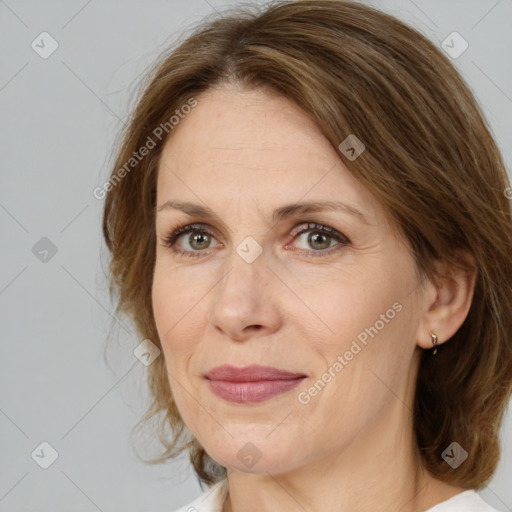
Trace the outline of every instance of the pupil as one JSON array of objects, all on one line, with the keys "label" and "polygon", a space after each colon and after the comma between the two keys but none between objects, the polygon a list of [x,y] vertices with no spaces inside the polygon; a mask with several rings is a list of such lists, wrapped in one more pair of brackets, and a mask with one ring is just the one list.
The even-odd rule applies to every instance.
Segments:
[{"label": "pupil", "polygon": [[[200,246],[203,244],[204,246],[204,242],[208,239],[207,238],[204,234],[199,234],[201,235],[191,235],[192,242],[193,241],[194,241],[198,242]],[[201,239],[203,239],[203,242],[201,242]],[[201,248],[205,248],[203,247],[198,247]],[[208,243],[205,244],[208,245]],[[193,247],[193,244],[192,245]]]},{"label": "pupil", "polygon": [[319,248],[325,248],[329,246],[329,242],[325,243],[325,239],[328,239],[328,236],[320,233],[318,233],[310,235],[310,242],[317,243],[318,241],[318,237],[322,237],[324,238],[324,242],[323,245],[320,241],[320,245],[322,245],[323,246]]}]

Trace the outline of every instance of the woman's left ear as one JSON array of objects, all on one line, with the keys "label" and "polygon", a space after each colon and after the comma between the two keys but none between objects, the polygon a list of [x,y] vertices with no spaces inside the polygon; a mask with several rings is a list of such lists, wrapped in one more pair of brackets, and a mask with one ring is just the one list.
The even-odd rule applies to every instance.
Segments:
[{"label": "woman's left ear", "polygon": [[472,253],[465,251],[459,253],[459,260],[462,266],[471,268],[461,268],[446,261],[438,262],[438,271],[440,275],[432,284],[434,299],[429,303],[420,323],[417,338],[417,342],[420,347],[426,349],[433,348],[431,332],[435,333],[438,339],[437,344],[441,345],[452,337],[458,330],[466,318],[472,302],[478,270]]}]

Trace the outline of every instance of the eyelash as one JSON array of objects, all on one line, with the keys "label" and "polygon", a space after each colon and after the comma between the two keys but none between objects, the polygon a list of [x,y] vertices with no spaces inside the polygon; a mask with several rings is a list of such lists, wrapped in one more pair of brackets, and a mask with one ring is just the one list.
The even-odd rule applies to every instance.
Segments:
[{"label": "eyelash", "polygon": [[[348,238],[333,228],[312,222],[308,222],[300,226],[305,228],[294,234],[294,239],[301,234],[311,231],[317,232],[328,235],[340,243],[328,249],[316,251],[312,251],[298,250],[299,254],[303,254],[309,257],[320,257],[329,255],[343,247],[348,245],[352,242]],[[205,224],[199,224],[195,223],[179,227],[165,238],[162,245],[169,248],[174,252],[189,257],[199,257],[203,256],[205,251],[188,251],[180,249],[176,247],[176,242],[180,236],[194,232],[198,232],[202,234],[206,234],[211,237],[214,237],[213,233],[209,230]],[[320,254],[314,256],[311,252]]]}]

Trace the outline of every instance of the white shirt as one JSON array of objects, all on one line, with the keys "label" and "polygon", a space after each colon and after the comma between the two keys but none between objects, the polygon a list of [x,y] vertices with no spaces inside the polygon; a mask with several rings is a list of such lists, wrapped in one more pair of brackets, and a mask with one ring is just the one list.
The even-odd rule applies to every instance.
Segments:
[{"label": "white shirt", "polygon": [[[490,506],[473,490],[466,490],[430,508],[426,512],[500,512]],[[222,508],[228,493],[227,479],[223,479],[215,484],[204,492],[192,502],[174,512],[222,512]]]}]

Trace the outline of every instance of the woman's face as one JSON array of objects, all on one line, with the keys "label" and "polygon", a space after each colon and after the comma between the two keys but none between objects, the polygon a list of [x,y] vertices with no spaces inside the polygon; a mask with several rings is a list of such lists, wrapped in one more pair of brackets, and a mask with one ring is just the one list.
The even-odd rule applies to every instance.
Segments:
[{"label": "woman's face", "polygon": [[[158,210],[156,217],[157,247],[152,297],[156,322],[172,392],[183,420],[211,457],[224,466],[248,472],[285,472],[343,452],[364,432],[381,440],[385,428],[407,428],[417,366],[417,337],[426,303],[417,280],[413,258],[387,222],[382,208],[344,166],[339,155],[311,120],[290,100],[258,90],[210,90],[197,97],[198,105],[174,127],[160,160],[157,193]],[[232,383],[233,377],[218,374],[218,380],[205,378],[212,369],[222,365],[241,367],[260,365],[298,374],[292,381],[272,374],[245,374],[259,383]],[[288,205],[310,203],[342,202],[347,206],[337,209],[281,209]],[[188,203],[212,210],[214,217],[189,209],[189,213],[173,208],[168,202]],[[164,243],[177,228],[194,224],[194,229],[177,237],[172,248]]]}]

